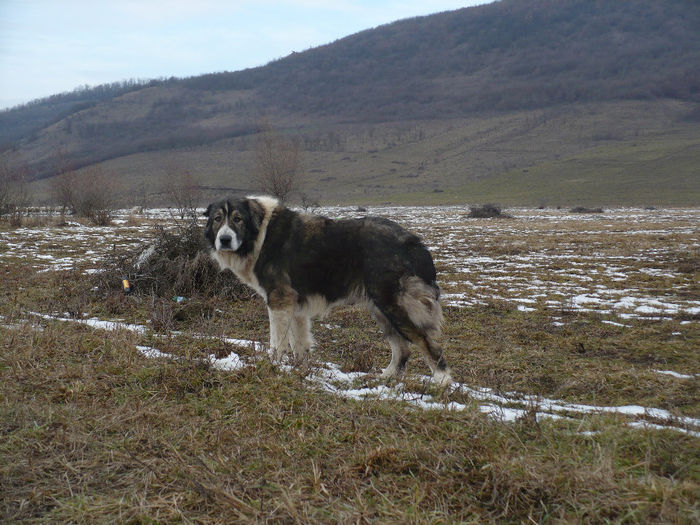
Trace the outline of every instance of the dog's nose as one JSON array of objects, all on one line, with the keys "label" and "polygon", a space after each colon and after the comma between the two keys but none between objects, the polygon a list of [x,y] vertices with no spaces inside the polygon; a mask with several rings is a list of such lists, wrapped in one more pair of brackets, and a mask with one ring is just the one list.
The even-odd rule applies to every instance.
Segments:
[{"label": "dog's nose", "polygon": [[232,237],[229,235],[223,235],[219,237],[219,239],[221,247],[231,247]]}]

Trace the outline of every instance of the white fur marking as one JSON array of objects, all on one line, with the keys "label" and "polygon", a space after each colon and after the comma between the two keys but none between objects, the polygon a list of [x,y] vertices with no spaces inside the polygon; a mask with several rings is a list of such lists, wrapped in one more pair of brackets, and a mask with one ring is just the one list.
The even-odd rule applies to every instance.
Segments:
[{"label": "white fur marking", "polygon": [[298,359],[303,359],[307,354],[313,344],[313,337],[311,333],[311,322],[308,316],[295,313],[294,318],[294,322],[292,325],[292,337],[290,341],[293,354]]},{"label": "white fur marking", "polygon": [[248,199],[254,200],[258,202],[266,211],[266,215],[277,207],[279,203],[278,199],[268,196],[247,196]]},{"label": "white fur marking", "polygon": [[[220,238],[226,234],[232,238],[230,250],[235,251],[239,249],[242,242],[241,241],[235,231],[228,226],[229,225],[225,225],[220,228],[217,234],[215,241],[215,247],[217,251],[222,250],[222,244]],[[227,247],[224,251],[228,251]]]},{"label": "white fur marking", "polygon": [[271,349],[274,353],[274,358],[280,362],[284,354],[290,348],[290,337],[292,330],[292,317],[287,311],[281,310],[273,310],[268,308],[270,332],[270,343]]},{"label": "white fur marking", "polygon": [[453,381],[449,370],[435,370],[433,373],[433,379],[436,385],[445,387],[451,385]]},{"label": "white fur marking", "polygon": [[390,345],[392,353],[391,360],[388,366],[383,371],[381,375],[382,378],[387,378],[395,376],[401,371],[402,374],[403,370],[399,370],[399,366],[403,357],[409,354],[408,343],[399,336],[397,337],[386,337]]}]

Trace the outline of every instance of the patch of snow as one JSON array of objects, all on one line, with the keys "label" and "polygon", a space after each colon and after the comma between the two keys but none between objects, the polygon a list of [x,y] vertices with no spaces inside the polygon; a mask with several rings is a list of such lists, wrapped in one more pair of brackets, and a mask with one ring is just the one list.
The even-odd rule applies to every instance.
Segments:
[{"label": "patch of snow", "polygon": [[235,338],[208,336],[201,335],[196,337],[211,339],[218,339],[224,342],[232,345],[241,347],[246,348],[251,348],[256,351],[263,351],[267,348],[263,343],[256,341]]},{"label": "patch of snow", "polygon": [[519,304],[517,307],[518,311],[525,312],[531,312],[536,311],[536,308],[529,307]]},{"label": "patch of snow", "polygon": [[212,367],[219,370],[230,371],[237,370],[245,367],[246,364],[241,358],[238,354],[232,352],[227,356],[223,358],[216,358],[213,354],[209,356],[209,361]]},{"label": "patch of snow", "polygon": [[156,348],[145,346],[140,345],[136,345],[136,349],[145,357],[151,359],[159,358],[170,359],[175,359],[175,356],[162,352]]},{"label": "patch of snow", "polygon": [[635,428],[651,429],[660,430],[671,430],[688,434],[696,438],[700,437],[700,432],[687,429],[679,427],[663,425],[657,424],[642,420],[638,421],[630,422],[629,421],[628,426]]},{"label": "patch of snow", "polygon": [[28,312],[32,315],[48,320],[52,320],[64,322],[72,322],[86,325],[91,327],[109,331],[126,330],[143,334],[148,329],[144,326],[116,321],[106,321],[94,318],[86,319],[78,319],[67,317],[61,317],[47,314],[43,314],[36,312]]},{"label": "patch of snow", "polygon": [[661,269],[655,268],[641,268],[639,271],[644,274],[656,277],[672,278],[670,279],[674,279],[677,275],[666,272]]},{"label": "patch of snow", "polygon": [[629,325],[612,321],[607,320],[603,320],[600,322],[607,324],[620,327],[629,327]]},{"label": "patch of snow", "polygon": [[527,411],[522,409],[510,408],[489,404],[484,404],[479,406],[480,411],[489,415],[490,416],[503,422],[512,422],[522,418],[527,415]]},{"label": "patch of snow", "polygon": [[691,375],[679,373],[674,371],[666,370],[661,370],[653,369],[653,371],[659,374],[669,375],[680,379],[692,379],[700,374]]}]

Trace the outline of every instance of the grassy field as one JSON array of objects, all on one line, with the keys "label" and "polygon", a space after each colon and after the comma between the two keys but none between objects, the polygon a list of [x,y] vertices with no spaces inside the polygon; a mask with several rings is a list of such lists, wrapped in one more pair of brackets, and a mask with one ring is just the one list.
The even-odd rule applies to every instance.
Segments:
[{"label": "grassy field", "polygon": [[[470,118],[363,123],[307,122],[300,120],[275,123],[282,132],[299,139],[303,155],[304,192],[321,203],[378,204],[389,202],[401,204],[443,204],[496,202],[507,205],[588,206],[698,206],[700,202],[700,178],[696,170],[700,162],[700,123],[686,118],[696,106],[676,101],[659,100],[579,104],[536,110],[477,115]],[[217,189],[203,194],[203,202],[224,192],[254,191],[254,137],[225,139],[211,144],[175,149],[148,151],[109,160],[99,165],[119,183],[119,193],[129,201],[147,205],[162,205],[179,172],[189,171],[200,186]],[[50,179],[34,182],[32,192],[40,202],[50,197]]]},{"label": "grassy field", "polygon": [[[700,518],[700,358],[700,252],[699,209],[609,210],[602,214],[573,214],[560,210],[508,210],[513,219],[470,219],[465,207],[384,208],[369,211],[397,220],[422,236],[435,257],[445,306],[444,347],[456,380],[451,389],[436,389],[416,351],[401,381],[382,382],[378,376],[391,354],[368,315],[354,308],[341,308],[313,326],[317,345],[311,362],[292,366],[270,362],[260,342],[267,342],[267,316],[262,301],[236,288],[225,293],[186,293],[177,287],[156,293],[144,283],[130,295],[122,294],[117,261],[135,257],[163,232],[154,226],[173,222],[160,212],[119,218],[112,226],[98,228],[54,218],[29,218],[21,229],[0,225],[0,495],[0,522],[113,522],[486,523],[696,523]],[[323,208],[323,213],[336,217],[357,215],[355,208]]]},{"label": "grassy field", "polygon": [[543,160],[525,168],[510,169],[496,175],[465,183],[444,194],[400,194],[395,201],[409,203],[421,199],[437,203],[455,203],[467,201],[474,203],[497,202],[508,205],[523,203],[551,206],[573,204],[592,206],[600,205],[617,206],[630,204],[692,206],[700,202],[700,188],[698,184],[697,155],[700,150],[700,139],[692,132],[677,130],[676,132],[660,136],[614,140],[607,144],[596,145],[569,157]]}]

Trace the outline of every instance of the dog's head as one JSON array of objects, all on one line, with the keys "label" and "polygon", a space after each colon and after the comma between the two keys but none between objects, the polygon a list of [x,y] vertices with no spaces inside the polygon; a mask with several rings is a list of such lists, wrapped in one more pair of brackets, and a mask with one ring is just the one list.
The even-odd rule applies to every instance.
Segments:
[{"label": "dog's head", "polygon": [[266,211],[263,205],[254,198],[247,198],[236,200],[227,199],[210,204],[204,214],[208,219],[205,230],[205,236],[212,250],[220,252],[236,253],[242,257],[251,251],[259,233]]}]

